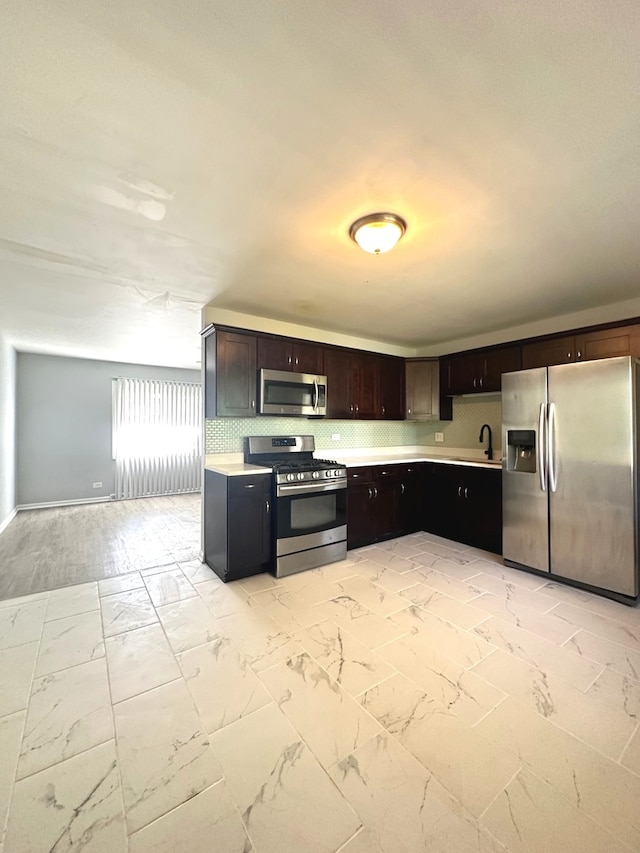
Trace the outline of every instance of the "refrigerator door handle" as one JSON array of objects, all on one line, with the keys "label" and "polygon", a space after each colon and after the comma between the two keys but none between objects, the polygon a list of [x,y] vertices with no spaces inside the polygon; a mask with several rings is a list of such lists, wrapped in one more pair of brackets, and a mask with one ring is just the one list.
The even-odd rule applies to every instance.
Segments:
[{"label": "refrigerator door handle", "polygon": [[547,437],[546,432],[546,404],[541,404],[539,413],[538,430],[537,455],[537,463],[540,481],[540,488],[544,493],[547,489],[547,460],[545,450]]},{"label": "refrigerator door handle", "polygon": [[548,462],[549,482],[550,490],[555,493],[557,488],[557,474],[555,464],[555,403],[549,403],[549,411],[547,433],[547,448]]}]

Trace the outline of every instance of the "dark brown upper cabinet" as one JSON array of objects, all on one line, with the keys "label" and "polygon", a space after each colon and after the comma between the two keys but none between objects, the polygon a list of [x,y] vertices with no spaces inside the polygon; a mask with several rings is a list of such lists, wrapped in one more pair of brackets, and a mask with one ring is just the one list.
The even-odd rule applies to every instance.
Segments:
[{"label": "dark brown upper cabinet", "polygon": [[379,356],[377,360],[377,374],[378,382],[376,407],[378,419],[391,420],[404,420],[405,380],[405,364],[404,359],[388,356]]},{"label": "dark brown upper cabinet", "polygon": [[522,347],[523,369],[548,366],[629,355],[640,356],[640,325],[629,325],[610,328],[579,332],[572,335],[551,337],[526,343]]},{"label": "dark brown upper cabinet", "polygon": [[390,420],[403,419],[404,393],[404,363],[402,359],[384,356],[368,352],[335,347],[326,349],[324,355],[324,365],[327,378],[327,417],[335,419]]},{"label": "dark brown upper cabinet", "polygon": [[521,369],[521,350],[519,345],[495,348],[478,350],[443,357],[441,375],[443,383],[443,393],[449,395],[497,392],[501,392],[501,377],[503,373]]},{"label": "dark brown upper cabinet", "polygon": [[257,367],[261,368],[320,375],[324,375],[324,357],[322,345],[304,341],[284,338],[258,335],[257,340]]},{"label": "dark brown upper cabinet", "polygon": [[247,333],[214,329],[205,338],[205,385],[204,389],[205,403],[205,417],[210,418],[223,416],[244,417],[252,417],[256,415],[256,395],[257,389],[256,352],[257,348],[255,335]]}]

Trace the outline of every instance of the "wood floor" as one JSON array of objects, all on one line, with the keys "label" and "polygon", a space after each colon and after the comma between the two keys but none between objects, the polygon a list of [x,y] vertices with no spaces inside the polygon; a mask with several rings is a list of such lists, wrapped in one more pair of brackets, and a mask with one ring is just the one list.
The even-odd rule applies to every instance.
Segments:
[{"label": "wood floor", "polygon": [[0,600],[89,581],[103,579],[132,571],[196,559],[200,550],[200,493],[25,511],[20,512],[0,537]]}]

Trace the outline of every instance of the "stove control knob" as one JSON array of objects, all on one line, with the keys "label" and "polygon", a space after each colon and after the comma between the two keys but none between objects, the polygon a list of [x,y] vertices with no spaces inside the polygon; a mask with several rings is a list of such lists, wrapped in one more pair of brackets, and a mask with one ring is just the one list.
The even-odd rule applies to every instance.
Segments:
[{"label": "stove control knob", "polygon": [[319,471],[315,471],[311,474],[314,479],[318,479],[320,477],[320,473]]},{"label": "stove control knob", "polygon": [[297,479],[299,480],[303,480],[305,476],[304,473],[301,472],[297,474]]},{"label": "stove control knob", "polygon": [[341,476],[341,472],[337,469],[333,471],[333,476],[335,477],[339,477]]},{"label": "stove control knob", "polygon": [[293,481],[294,479],[294,474],[290,473],[286,475],[286,479],[289,481]]}]

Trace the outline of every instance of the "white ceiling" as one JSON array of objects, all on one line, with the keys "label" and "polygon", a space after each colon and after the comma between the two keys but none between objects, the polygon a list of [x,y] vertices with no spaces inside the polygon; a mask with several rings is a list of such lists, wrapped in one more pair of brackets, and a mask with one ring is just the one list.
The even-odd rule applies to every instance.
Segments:
[{"label": "white ceiling", "polygon": [[[635,0],[348,0],[134,0],[3,0],[0,20],[0,329],[21,349],[192,367],[199,355],[200,308],[206,304],[412,347],[470,336],[640,296],[640,4]],[[394,251],[378,258],[364,254],[346,235],[351,220],[375,210],[392,210],[407,219],[408,232]]]}]

